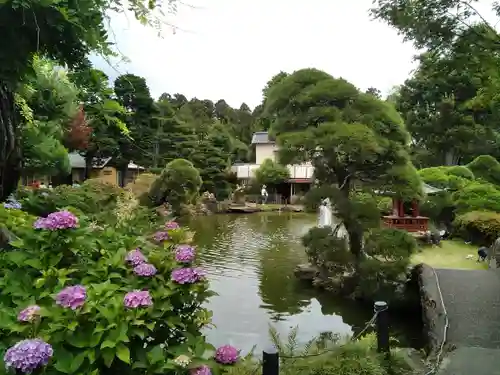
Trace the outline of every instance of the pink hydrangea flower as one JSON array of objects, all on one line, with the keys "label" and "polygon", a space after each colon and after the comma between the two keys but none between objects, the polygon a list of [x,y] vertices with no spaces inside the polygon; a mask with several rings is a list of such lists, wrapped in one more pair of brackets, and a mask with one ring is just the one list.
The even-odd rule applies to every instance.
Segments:
[{"label": "pink hydrangea flower", "polygon": [[173,270],[171,276],[172,280],[179,284],[189,284],[197,282],[203,280],[205,277],[205,273],[202,269],[198,268],[179,268]]},{"label": "pink hydrangea flower", "polygon": [[42,229],[54,231],[56,230],[69,229],[78,227],[79,220],[75,215],[68,211],[64,210],[49,214],[46,218],[38,218],[33,225],[35,229]]},{"label": "pink hydrangea flower", "polygon": [[56,297],[56,303],[61,306],[66,308],[70,308],[74,310],[80,307],[85,303],[86,297],[86,288],[80,284],[75,286],[70,286],[63,289]]},{"label": "pink hydrangea flower", "polygon": [[137,249],[133,250],[128,253],[125,260],[133,266],[137,266],[146,262],[146,258],[139,249],[138,247]]},{"label": "pink hydrangea flower", "polygon": [[212,375],[211,370],[208,366],[204,365],[194,369],[191,369],[190,374],[191,375]]},{"label": "pink hydrangea flower", "polygon": [[174,221],[170,221],[165,224],[165,229],[168,230],[173,230],[180,229],[180,225],[176,222]]},{"label": "pink hydrangea flower", "polygon": [[153,235],[154,241],[159,242],[163,242],[169,239],[169,235],[168,232],[164,231],[158,231]]},{"label": "pink hydrangea flower", "polygon": [[239,351],[234,347],[230,345],[226,345],[219,347],[216,351],[215,356],[215,360],[220,363],[223,364],[233,364],[237,362],[239,358]]},{"label": "pink hydrangea flower", "polygon": [[175,258],[177,262],[184,263],[189,263],[193,261],[195,257],[196,253],[194,248],[192,246],[186,245],[178,245],[175,250]]},{"label": "pink hydrangea flower", "polygon": [[126,294],[124,298],[124,306],[128,308],[147,307],[153,304],[152,298],[149,291],[136,290]]},{"label": "pink hydrangea flower", "polygon": [[154,276],[157,272],[157,270],[154,265],[147,263],[142,263],[135,267],[133,271],[139,276],[143,276],[147,277]]},{"label": "pink hydrangea flower", "polygon": [[36,305],[31,305],[22,310],[18,315],[17,319],[21,322],[31,322],[35,320],[40,314],[40,306]]}]

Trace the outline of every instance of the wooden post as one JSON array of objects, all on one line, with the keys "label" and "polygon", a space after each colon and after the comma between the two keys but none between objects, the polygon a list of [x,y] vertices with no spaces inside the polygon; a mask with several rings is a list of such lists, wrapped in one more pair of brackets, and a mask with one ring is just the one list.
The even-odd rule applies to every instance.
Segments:
[{"label": "wooden post", "polygon": [[380,353],[384,353],[386,358],[389,358],[390,354],[389,326],[388,305],[385,301],[378,301],[374,303],[374,312],[377,313],[376,322],[377,346],[377,351]]},{"label": "wooden post", "polygon": [[392,198],[392,215],[395,216],[399,216],[399,209],[398,200],[396,198]]},{"label": "wooden post", "polygon": [[418,201],[414,200],[412,202],[412,215],[413,217],[417,217],[420,216],[419,207]]},{"label": "wooden post", "polygon": [[397,201],[398,207],[398,217],[403,217],[405,216],[404,211],[404,202],[402,200],[398,199]]},{"label": "wooden post", "polygon": [[275,347],[263,351],[262,362],[262,375],[279,375],[279,354]]}]

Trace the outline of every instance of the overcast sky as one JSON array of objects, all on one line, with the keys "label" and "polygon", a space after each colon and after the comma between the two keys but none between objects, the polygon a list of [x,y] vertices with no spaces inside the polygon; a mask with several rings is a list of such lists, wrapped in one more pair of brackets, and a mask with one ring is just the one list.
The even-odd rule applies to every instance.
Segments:
[{"label": "overcast sky", "polygon": [[189,98],[210,99],[214,101],[222,98],[237,108],[243,101],[253,108],[261,102],[261,90],[269,79],[281,70],[288,72],[303,68],[314,67],[350,81],[363,90],[371,86],[375,87],[386,93],[395,85],[403,83],[415,65],[411,60],[415,52],[410,43],[404,43],[394,30],[382,23],[370,20],[369,9],[373,0],[183,0],[199,8],[180,5],[177,13],[167,19],[178,28],[175,33],[164,25],[164,38],[158,38],[154,30],[140,25],[130,16],[114,16],[112,23],[112,39],[116,41],[119,51],[130,59],[130,63],[115,64],[111,67],[98,58],[94,60],[98,68],[105,70],[113,80],[118,74],[131,73],[145,77],[154,97],[158,97],[163,92],[184,94]]}]

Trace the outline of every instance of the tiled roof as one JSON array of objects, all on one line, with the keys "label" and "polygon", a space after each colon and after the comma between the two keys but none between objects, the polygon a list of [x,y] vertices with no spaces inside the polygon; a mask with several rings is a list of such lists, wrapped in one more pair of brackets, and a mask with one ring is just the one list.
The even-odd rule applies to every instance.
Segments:
[{"label": "tiled roof", "polygon": [[[76,152],[73,152],[68,154],[69,159],[70,163],[72,169],[85,169],[85,158]],[[113,158],[110,157],[106,158],[99,158],[101,159],[96,158],[94,159],[92,168],[99,169],[105,167],[109,162]],[[128,165],[128,169],[135,170],[144,170],[145,168],[134,163],[131,160]]]},{"label": "tiled roof", "polygon": [[[68,154],[68,156],[70,163],[72,169],[84,169],[85,167],[85,158],[79,154],[75,152],[73,152]],[[104,167],[111,159],[111,157],[108,158],[98,159],[93,160],[93,166],[91,167],[99,169]]]},{"label": "tiled roof", "polygon": [[423,183],[423,190],[425,194],[430,195],[443,191],[443,189],[440,189],[432,186],[425,183]]},{"label": "tiled roof", "polygon": [[251,144],[274,144],[275,142],[269,139],[269,133],[267,132],[255,132],[253,135]]}]

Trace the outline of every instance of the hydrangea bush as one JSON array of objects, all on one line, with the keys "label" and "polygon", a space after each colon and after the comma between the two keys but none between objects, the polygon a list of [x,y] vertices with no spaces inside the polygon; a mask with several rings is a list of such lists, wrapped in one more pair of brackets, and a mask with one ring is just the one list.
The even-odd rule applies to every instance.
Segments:
[{"label": "hydrangea bush", "polygon": [[145,237],[128,236],[126,231],[118,233],[114,228],[91,229],[84,217],[79,218],[69,211],[58,211],[37,220],[22,232],[23,236],[12,244],[15,250],[0,253],[0,327],[2,356],[5,368],[20,373],[43,371],[47,374],[176,374],[187,373],[205,375],[220,371],[220,366],[233,364],[239,360],[239,352],[229,345],[216,349],[206,342],[200,330],[211,321],[211,312],[201,306],[213,293],[209,290],[204,271],[194,265],[196,249],[184,243],[184,230],[173,222],[167,223],[161,231],[164,235],[156,244]]}]

